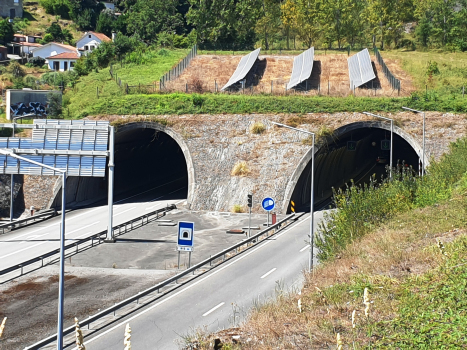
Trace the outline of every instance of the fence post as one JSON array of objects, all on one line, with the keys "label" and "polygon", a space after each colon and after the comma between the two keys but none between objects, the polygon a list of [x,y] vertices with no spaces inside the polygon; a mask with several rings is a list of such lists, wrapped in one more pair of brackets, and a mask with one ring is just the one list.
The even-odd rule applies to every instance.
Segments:
[{"label": "fence post", "polygon": [[328,95],[330,95],[330,82],[328,78]]},{"label": "fence post", "polygon": [[464,99],[465,88],[463,85],[462,92],[462,96]]},{"label": "fence post", "polygon": [[271,79],[271,94],[273,94],[273,82]]},{"label": "fence post", "polygon": [[97,99],[99,98],[99,87],[96,87],[96,91]]},{"label": "fence post", "polygon": [[127,82],[126,85],[126,94],[129,94],[129,87]]},{"label": "fence post", "polygon": [[187,89],[185,89],[187,94],[188,92],[188,85],[186,82],[185,86],[186,84],[185,88]]}]

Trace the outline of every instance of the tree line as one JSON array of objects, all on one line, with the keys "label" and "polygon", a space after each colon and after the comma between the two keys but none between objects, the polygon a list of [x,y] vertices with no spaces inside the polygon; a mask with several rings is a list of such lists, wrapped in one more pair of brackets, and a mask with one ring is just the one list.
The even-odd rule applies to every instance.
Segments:
[{"label": "tree line", "polygon": [[[276,48],[289,49],[310,47],[329,48],[360,47],[373,45],[396,48],[445,48],[449,50],[467,51],[467,0],[115,0],[116,10],[111,12],[101,3],[94,0],[42,0],[41,4],[49,14],[60,16],[74,21],[80,31],[95,30],[110,36],[113,31],[148,44],[157,44],[161,46],[188,47],[195,41],[203,48],[222,49],[249,49],[260,44],[264,49]],[[7,23],[1,23],[0,28],[0,37],[12,34]],[[48,31],[48,40],[57,33]]]}]

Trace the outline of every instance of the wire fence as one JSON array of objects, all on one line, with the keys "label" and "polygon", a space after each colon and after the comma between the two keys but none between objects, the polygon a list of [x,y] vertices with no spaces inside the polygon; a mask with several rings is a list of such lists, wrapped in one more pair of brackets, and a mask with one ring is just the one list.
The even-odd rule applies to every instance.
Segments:
[{"label": "wire fence", "polygon": [[165,88],[166,84],[166,82],[177,79],[184,71],[189,65],[193,58],[197,57],[197,45],[195,44],[190,51],[187,56],[180,61],[178,65],[173,68],[160,79],[159,85],[161,90]]},{"label": "wire fence", "polygon": [[397,79],[389,69],[385,63],[377,47],[374,47],[374,51],[378,64],[381,66],[384,73],[387,78],[393,89],[398,91],[398,93],[400,93],[401,87],[401,83],[399,79]]}]

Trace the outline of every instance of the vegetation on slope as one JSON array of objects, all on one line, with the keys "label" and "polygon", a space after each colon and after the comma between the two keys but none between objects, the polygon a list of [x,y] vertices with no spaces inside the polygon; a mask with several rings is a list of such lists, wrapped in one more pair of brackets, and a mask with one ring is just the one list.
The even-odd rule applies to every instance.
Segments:
[{"label": "vegetation on slope", "polygon": [[[208,349],[217,337],[224,343],[224,348],[266,349],[273,348],[319,348],[337,345],[337,333],[343,344],[352,348],[455,348],[463,346],[467,341],[464,330],[467,325],[467,304],[465,300],[465,281],[467,274],[467,140],[462,138],[451,146],[451,151],[438,163],[433,163],[428,170],[428,174],[423,180],[412,178],[407,174],[402,178],[363,190],[352,190],[337,195],[340,210],[331,216],[328,230],[335,230],[334,237],[338,236],[342,239],[339,245],[331,237],[320,243],[322,262],[311,275],[306,273],[306,283],[301,291],[279,291],[276,299],[257,306],[246,323],[235,329],[210,335],[200,332],[186,339]],[[239,334],[241,338],[232,344],[232,334]],[[364,290],[368,291],[368,304],[364,305]],[[395,206],[395,200],[403,203]]]}]

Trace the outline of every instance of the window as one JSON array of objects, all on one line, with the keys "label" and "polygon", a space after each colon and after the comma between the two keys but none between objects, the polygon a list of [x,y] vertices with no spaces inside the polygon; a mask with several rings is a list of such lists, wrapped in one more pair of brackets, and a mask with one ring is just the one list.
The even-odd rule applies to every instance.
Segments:
[{"label": "window", "polygon": [[90,49],[91,51],[96,47],[92,45],[91,44]]},{"label": "window", "polygon": [[91,38],[91,35],[87,36],[90,38]]},{"label": "window", "polygon": [[60,62],[58,61],[53,61],[53,70],[58,71],[59,71],[60,66]]},{"label": "window", "polygon": [[88,51],[88,47],[86,44],[84,47],[85,52],[86,51]]},{"label": "window", "polygon": [[75,62],[73,61],[71,61],[70,64],[70,68],[73,68],[75,66]]},{"label": "window", "polygon": [[64,64],[64,71],[67,71],[68,69],[68,62],[65,61]]},{"label": "window", "polygon": [[19,5],[19,0],[14,0],[14,3],[18,3]]}]

